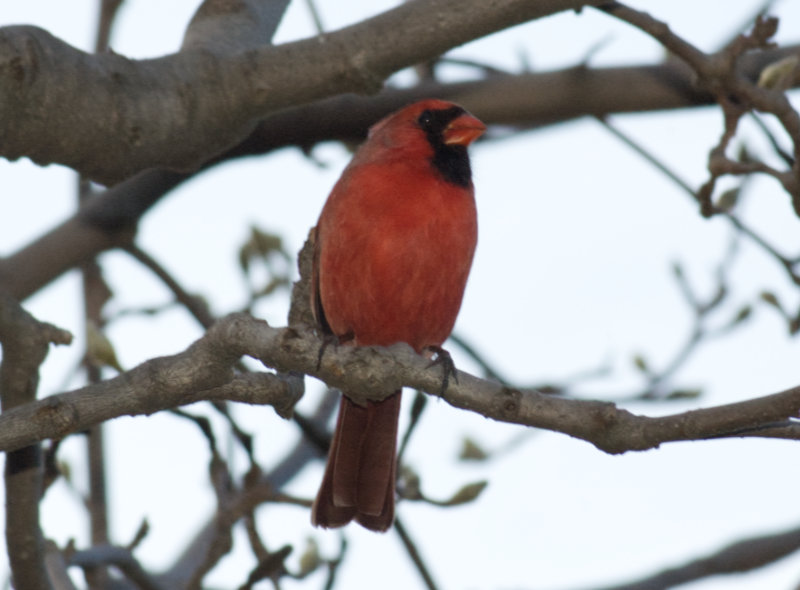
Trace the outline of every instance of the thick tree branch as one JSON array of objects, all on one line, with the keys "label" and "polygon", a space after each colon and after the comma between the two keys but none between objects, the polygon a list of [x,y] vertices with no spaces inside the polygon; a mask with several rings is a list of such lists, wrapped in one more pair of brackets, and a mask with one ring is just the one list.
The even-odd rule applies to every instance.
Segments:
[{"label": "thick tree branch", "polygon": [[[367,127],[387,113],[419,98],[436,96],[462,103],[488,123],[514,126],[521,129],[543,126],[590,114],[601,116],[614,113],[680,108],[714,103],[713,96],[694,87],[690,67],[677,60],[670,60],[659,65],[600,69],[574,68],[553,72],[500,76],[478,81],[450,84],[428,83],[409,89],[387,91],[371,98],[345,95],[282,111],[261,121],[244,141],[208,162],[206,168],[235,157],[266,153],[290,145],[307,149],[319,142],[333,140],[357,141],[364,137]],[[0,282],[14,297],[23,300],[68,270],[106,250],[128,246],[140,218],[168,192],[192,174],[149,169],[117,185],[98,196],[73,217],[9,257],[0,260]],[[799,46],[745,55],[739,63],[741,75],[755,80],[764,67],[785,56],[800,52]]]},{"label": "thick tree branch", "polygon": [[[278,46],[268,46],[231,53],[228,48],[216,52],[218,45],[186,42],[192,48],[158,59],[135,61],[116,54],[91,55],[77,50],[37,27],[17,26],[0,30],[0,155],[12,160],[25,156],[40,164],[61,163],[100,183],[113,184],[146,168],[159,167],[188,171],[198,168],[212,156],[242,141],[262,118],[276,110],[344,92],[377,92],[386,77],[405,67],[430,59],[456,46],[517,24],[592,3],[587,0],[504,0],[488,3],[478,0],[415,0],[355,25],[323,36]],[[103,146],[103,158],[97,158],[97,146]]]},{"label": "thick tree branch", "polygon": [[[292,379],[265,374],[234,377],[232,366],[245,353],[282,372],[312,375],[335,387],[347,389],[356,401],[379,400],[403,386],[437,393],[441,386],[441,373],[429,367],[429,361],[402,344],[387,348],[327,347],[319,369],[316,364],[321,341],[311,330],[273,327],[243,314],[233,314],[221,320],[204,336],[183,353],[146,362],[115,379],[16,408],[0,416],[0,450],[10,451],[46,438],[58,438],[120,415],[140,415],[205,399],[221,399],[274,405],[284,415],[298,398],[299,385]],[[544,428],[582,439],[609,453],[653,449],[665,442],[708,439],[729,436],[769,436],[773,425],[796,417],[800,408],[800,387],[746,401],[660,417],[637,416],[608,402],[563,399],[533,391],[513,390],[459,371],[458,383],[451,383],[442,397],[450,404],[504,422]]]}]

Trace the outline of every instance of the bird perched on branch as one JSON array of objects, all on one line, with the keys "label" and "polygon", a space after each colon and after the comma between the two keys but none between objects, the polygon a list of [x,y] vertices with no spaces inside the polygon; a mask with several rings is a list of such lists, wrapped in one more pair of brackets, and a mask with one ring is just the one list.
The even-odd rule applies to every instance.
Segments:
[{"label": "bird perched on branch", "polygon": [[[477,219],[467,146],[485,131],[484,124],[454,103],[430,99],[407,106],[376,123],[334,187],[320,215],[317,226],[312,278],[312,306],[320,328],[343,344],[384,346],[405,341],[421,354],[438,349],[451,332],[460,307],[477,240]],[[400,390],[382,401],[361,406],[350,400],[344,391],[323,480],[312,510],[312,521],[315,526],[338,527],[354,520],[370,530],[386,531],[394,519],[397,432],[400,403]]]}]

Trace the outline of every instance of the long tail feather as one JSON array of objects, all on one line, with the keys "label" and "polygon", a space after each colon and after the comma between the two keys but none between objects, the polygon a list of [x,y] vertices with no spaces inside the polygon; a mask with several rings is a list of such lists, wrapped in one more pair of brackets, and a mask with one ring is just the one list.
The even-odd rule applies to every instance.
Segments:
[{"label": "long tail feather", "polygon": [[367,528],[378,531],[385,531],[393,523],[396,470],[396,441],[401,397],[399,391],[386,399],[376,403],[371,402],[365,407],[359,406],[343,396],[325,471],[320,489],[312,509],[312,524],[328,528],[343,526],[354,519]]}]

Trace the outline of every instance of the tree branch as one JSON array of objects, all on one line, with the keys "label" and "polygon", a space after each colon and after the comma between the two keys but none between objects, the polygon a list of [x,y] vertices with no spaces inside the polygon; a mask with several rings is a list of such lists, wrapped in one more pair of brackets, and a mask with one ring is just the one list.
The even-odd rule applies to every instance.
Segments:
[{"label": "tree branch", "polygon": [[[5,465],[6,537],[11,573],[15,587],[36,590],[49,590],[51,586],[46,574],[46,553],[39,521],[39,501],[42,494],[42,471],[40,449],[34,440],[28,445],[21,445],[7,456]],[[2,348],[2,362],[0,366],[0,404],[5,415],[14,408],[23,408],[35,400],[39,377],[39,367],[46,357],[50,343],[68,344],[71,340],[70,334],[51,325],[39,322],[26,312],[11,298],[0,291],[0,344]]]},{"label": "tree branch", "polygon": [[[441,388],[441,374],[429,368],[429,361],[413,352],[407,345],[399,344],[389,347],[327,347],[319,368],[317,356],[322,342],[310,328],[274,328],[245,314],[232,314],[221,320],[182,354],[153,359],[114,379],[55,396],[11,410],[0,416],[0,451],[10,451],[46,438],[58,438],[121,415],[139,415],[202,400],[219,399],[272,405],[285,416],[299,396],[300,386],[297,378],[264,374],[234,376],[232,366],[245,353],[280,372],[312,375],[337,388],[359,393],[350,394],[356,401],[381,400],[403,386],[436,393]],[[639,416],[608,402],[563,399],[532,391],[513,390],[459,371],[457,383],[452,383],[441,397],[455,407],[472,411],[495,420],[553,430],[590,442],[600,450],[613,454],[655,448],[666,442],[709,439],[728,436],[769,437],[776,423],[781,437],[787,437],[785,420],[796,417],[800,408],[800,386],[779,393],[735,403],[660,417]]]},{"label": "tree branch", "polygon": [[696,559],[681,566],[673,567],[638,581],[605,588],[602,590],[665,590],[715,575],[745,572],[768,565],[800,549],[800,527],[784,532],[745,539],[731,544],[708,556]]},{"label": "tree branch", "polygon": [[52,590],[77,590],[68,574],[66,562],[62,553],[53,541],[46,541],[46,550],[45,565],[48,577],[52,586]]},{"label": "tree branch", "polygon": [[[40,164],[61,163],[100,183],[113,184],[146,168],[159,167],[185,171],[197,169],[211,157],[239,143],[253,130],[258,120],[279,109],[344,92],[376,93],[385,78],[398,70],[436,56],[456,46],[516,24],[589,4],[589,0],[502,0],[488,4],[479,0],[414,0],[373,18],[323,36],[278,46],[219,49],[219,43],[205,44],[195,41],[190,29],[186,50],[158,59],[135,61],[116,54],[90,55],[74,48],[41,29],[28,26],[0,28],[0,155],[12,160],[25,156]],[[103,158],[96,158],[97,146],[103,146]]]},{"label": "tree branch", "polygon": [[[760,80],[756,82],[740,75],[737,62],[746,54],[775,47],[770,41],[777,30],[778,20],[773,17],[758,17],[749,34],[740,34],[721,50],[713,54],[706,54],[672,32],[667,24],[654,18],[647,13],[630,8],[619,2],[613,1],[598,5],[598,9],[608,13],[640,29],[658,41],[668,50],[687,63],[697,74],[699,83],[716,97],[725,117],[725,129],[717,146],[710,151],[708,168],[712,176],[697,193],[703,215],[708,216],[718,213],[710,199],[718,178],[727,174],[741,175],[759,172],[768,174],[780,182],[791,197],[795,212],[800,216],[800,114],[793,107],[786,94],[786,83],[771,87]],[[794,161],[786,171],[780,171],[762,163],[742,163],[729,159],[725,152],[737,130],[740,119],[749,109],[774,114],[792,140]],[[789,86],[794,83],[796,75],[790,76]]]},{"label": "tree branch", "polygon": [[[453,84],[427,83],[410,89],[388,90],[375,97],[341,96],[282,111],[263,120],[244,141],[206,163],[205,167],[237,157],[265,153],[288,146],[298,146],[307,149],[319,142],[331,140],[358,141],[364,137],[369,126],[385,114],[419,98],[436,96],[462,103],[488,123],[532,128],[564,121],[587,114],[604,115],[614,113],[686,107],[714,103],[713,96],[693,87],[691,69],[677,59],[659,65],[600,69],[572,68],[554,72],[521,74]],[[149,169],[126,180],[94,198],[73,217],[9,257],[0,260],[0,282],[16,299],[23,300],[68,270],[106,250],[123,247],[130,243],[139,219],[168,192],[193,174]],[[792,47],[744,56],[739,63],[741,76],[756,79],[763,67],[784,56],[800,51],[800,47]]]},{"label": "tree branch", "polygon": [[83,551],[77,551],[70,556],[69,565],[89,569],[107,566],[115,566],[131,582],[137,590],[166,590],[167,587],[162,584],[145,570],[129,549],[110,545],[96,545],[91,548]]},{"label": "tree branch", "polygon": [[[294,448],[283,457],[280,462],[267,472],[262,473],[258,481],[254,482],[246,478],[244,486],[237,486],[233,495],[229,498],[228,511],[231,512],[229,522],[234,521],[263,501],[275,500],[276,491],[281,489],[311,460],[324,458],[324,453],[306,436],[302,436],[298,441]],[[217,544],[219,535],[228,533],[220,530],[217,513],[214,513],[187,544],[185,549],[168,570],[158,576],[160,581],[171,588],[185,588],[196,572],[204,568],[213,547]],[[339,406],[338,395],[331,395],[330,390],[322,399],[308,421],[322,431]]]},{"label": "tree branch", "polygon": [[218,54],[234,55],[244,50],[259,48],[269,43],[276,31],[289,4],[289,0],[237,0],[233,3],[229,0],[205,0],[198,8],[188,26],[182,44],[182,49],[203,49]]}]

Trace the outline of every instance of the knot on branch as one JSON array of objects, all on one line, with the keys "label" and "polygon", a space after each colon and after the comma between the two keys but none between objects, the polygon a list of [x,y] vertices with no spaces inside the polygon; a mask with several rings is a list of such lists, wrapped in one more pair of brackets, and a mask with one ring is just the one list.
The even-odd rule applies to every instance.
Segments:
[{"label": "knot on branch", "polygon": [[76,406],[70,403],[65,403],[61,397],[55,396],[44,398],[41,405],[34,412],[32,418],[36,423],[48,426],[53,431],[49,438],[60,439],[77,430],[80,418]]},{"label": "knot on branch", "polygon": [[516,422],[520,413],[520,406],[522,395],[520,390],[507,387],[503,387],[497,394],[493,402],[497,417],[503,421]]},{"label": "knot on branch", "polygon": [[24,86],[32,83],[40,70],[40,64],[42,57],[42,50],[41,45],[38,41],[38,36],[50,34],[43,30],[32,26],[14,26],[3,28],[0,32],[0,78],[5,85],[12,86],[21,91]]}]

